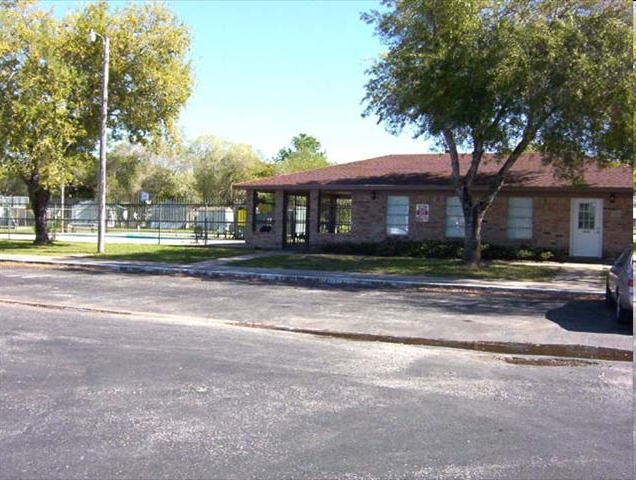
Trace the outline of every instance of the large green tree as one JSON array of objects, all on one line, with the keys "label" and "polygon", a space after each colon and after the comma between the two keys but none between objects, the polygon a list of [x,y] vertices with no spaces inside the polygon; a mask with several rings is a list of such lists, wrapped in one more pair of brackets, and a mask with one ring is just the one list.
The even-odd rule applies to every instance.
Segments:
[{"label": "large green tree", "polygon": [[284,174],[298,171],[309,170],[329,166],[325,150],[321,150],[321,143],[314,137],[303,132],[292,138],[291,147],[282,148],[273,159],[275,173],[280,174]]},{"label": "large green tree", "polygon": [[149,193],[152,199],[190,199],[193,186],[193,177],[191,171],[182,159],[183,155],[181,146],[164,144],[159,148],[149,148],[138,144],[134,145],[127,142],[119,142],[108,154],[108,176],[107,180],[108,188],[107,197],[109,202],[131,202],[139,199],[141,191]]},{"label": "large green tree", "polygon": [[35,217],[36,244],[49,243],[46,221],[46,207],[51,194],[61,185],[71,181],[79,165],[92,162],[98,139],[101,95],[101,68],[103,48],[100,42],[88,43],[87,34],[91,28],[110,39],[109,104],[107,123],[111,140],[125,138],[134,143],[157,144],[174,133],[177,116],[190,94],[191,70],[186,57],[190,42],[188,29],[162,4],[132,4],[113,12],[109,11],[108,2],[89,4],[59,20],[26,0],[2,0],[0,11],[0,168],[25,181]]},{"label": "large green tree", "polygon": [[61,28],[54,20],[41,12],[32,11],[26,2],[10,3],[5,2],[0,12],[0,163],[5,172],[19,177],[25,182],[36,219],[36,243],[48,243],[48,234],[46,228],[46,207],[52,191],[60,184],[69,180],[75,163],[86,159],[85,150],[74,148],[79,137],[84,133],[81,122],[77,120],[81,109],[73,95],[76,79],[72,66],[65,62],[58,47],[58,38],[62,35]]},{"label": "large green tree", "polygon": [[129,201],[138,196],[143,189],[142,184],[144,175],[149,169],[149,162],[146,160],[143,147],[130,144],[126,142],[121,142],[112,148],[108,156],[107,181],[107,201]]},{"label": "large green tree", "polygon": [[[363,15],[364,20],[375,27],[376,33],[389,49],[367,71],[370,79],[366,85],[366,115],[374,115],[394,133],[409,128],[415,135],[436,139],[449,153],[453,185],[461,201],[466,226],[464,260],[467,265],[476,266],[480,262],[482,222],[486,213],[504,184],[508,173],[522,153],[530,148],[537,149],[565,175],[576,178],[583,164],[592,157],[601,164],[613,161],[633,162],[632,134],[634,85],[631,52],[632,36],[630,4],[622,0],[386,0],[382,10]],[[485,190],[474,187],[485,152],[496,152],[500,170]],[[471,166],[461,172],[459,155],[462,150],[470,152]]]},{"label": "large green tree", "polygon": [[272,168],[263,161],[250,145],[230,143],[211,136],[206,136],[197,139],[188,146],[187,155],[191,163],[194,177],[194,187],[200,201],[211,201],[230,202],[233,198],[232,184],[239,182],[271,175]]}]

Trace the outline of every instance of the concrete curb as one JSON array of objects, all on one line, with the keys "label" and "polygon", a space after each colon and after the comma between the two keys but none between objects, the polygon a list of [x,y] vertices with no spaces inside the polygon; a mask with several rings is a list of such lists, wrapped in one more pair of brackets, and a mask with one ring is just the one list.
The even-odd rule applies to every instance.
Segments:
[{"label": "concrete curb", "polygon": [[510,342],[484,341],[470,341],[407,337],[377,334],[356,333],[291,327],[278,325],[260,324],[248,324],[237,322],[229,322],[230,325],[247,328],[254,328],[335,338],[359,341],[393,343],[408,345],[443,347],[494,353],[540,356],[547,356],[629,362],[633,362],[633,352],[629,350],[607,347],[603,347],[573,344],[545,344]]},{"label": "concrete curb", "polygon": [[273,282],[288,284],[339,286],[362,288],[421,288],[443,290],[477,291],[495,293],[510,293],[526,295],[557,296],[564,299],[586,297],[603,297],[603,293],[580,290],[568,290],[545,288],[522,287],[501,285],[484,285],[456,282],[450,282],[427,280],[418,281],[386,278],[363,278],[332,274],[324,276],[307,274],[268,273],[237,271],[204,271],[191,273],[195,275],[216,278],[228,278],[254,280],[267,280]]},{"label": "concrete curb", "polygon": [[419,288],[443,290],[453,290],[522,295],[526,296],[557,297],[564,299],[573,299],[582,297],[599,299],[604,298],[604,292],[595,292],[579,289],[559,289],[547,287],[527,287],[512,285],[478,284],[459,281],[448,281],[427,279],[423,280],[410,280],[390,277],[376,278],[330,272],[324,274],[288,272],[256,271],[224,266],[203,268],[160,264],[147,264],[73,261],[45,259],[29,260],[3,258],[0,262],[6,262],[27,264],[56,265],[68,268],[95,269],[103,269],[121,273],[165,275],[179,275],[203,278],[215,278],[274,282],[282,284],[298,284],[306,286],[338,286],[354,288]]}]

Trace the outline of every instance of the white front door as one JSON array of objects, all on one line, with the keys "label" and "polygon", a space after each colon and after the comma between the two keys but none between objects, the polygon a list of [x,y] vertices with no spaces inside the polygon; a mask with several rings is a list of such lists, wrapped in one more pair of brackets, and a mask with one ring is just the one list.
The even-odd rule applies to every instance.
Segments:
[{"label": "white front door", "polygon": [[574,257],[591,257],[600,258],[602,255],[602,213],[603,203],[602,199],[573,199],[571,213],[571,239],[570,254]]}]

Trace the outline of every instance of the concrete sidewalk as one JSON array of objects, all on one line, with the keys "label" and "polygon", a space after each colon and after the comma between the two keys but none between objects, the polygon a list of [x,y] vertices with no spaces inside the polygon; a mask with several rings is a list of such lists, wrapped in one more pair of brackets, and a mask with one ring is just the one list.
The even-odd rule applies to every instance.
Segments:
[{"label": "concrete sidewalk", "polygon": [[236,325],[351,339],[409,344],[442,346],[505,353],[631,361],[633,357],[633,338],[630,334],[630,327],[617,328],[609,319],[599,326],[594,315],[606,316],[601,301],[604,296],[604,274],[608,267],[598,264],[548,264],[560,271],[555,279],[548,283],[516,281],[490,281],[467,279],[324,272],[320,271],[247,268],[228,265],[232,261],[273,253],[257,252],[245,256],[207,261],[187,265],[105,260],[84,256],[44,257],[40,256],[0,254],[0,262],[12,262],[53,265],[75,268],[93,268],[125,273],[159,274],[261,281],[320,286],[327,285],[354,288],[403,288],[465,291],[473,295],[504,294],[523,300],[529,298],[554,303],[554,300],[589,306],[593,311],[586,313],[583,328],[567,328],[549,319],[536,322],[511,325],[505,317],[494,315],[491,322],[466,323],[452,317],[424,322],[419,319],[387,319],[380,325],[349,321],[345,318],[325,319],[318,322],[299,319],[278,324],[248,324],[240,322],[228,322]]}]

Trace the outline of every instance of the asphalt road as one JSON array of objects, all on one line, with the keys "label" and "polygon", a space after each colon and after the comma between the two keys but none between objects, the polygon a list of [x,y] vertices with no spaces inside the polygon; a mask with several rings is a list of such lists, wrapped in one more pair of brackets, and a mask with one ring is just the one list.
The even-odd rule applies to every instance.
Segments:
[{"label": "asphalt road", "polygon": [[309,287],[253,282],[139,274],[121,274],[100,270],[73,270],[47,266],[29,266],[1,263],[0,268],[0,300],[5,299],[98,309],[182,316],[208,322],[234,322],[245,324],[291,325],[296,328],[320,329],[388,335],[400,335],[423,338],[445,338],[457,340],[494,341],[504,339],[511,342],[566,343],[612,347],[628,350],[633,348],[632,325],[618,325],[612,318],[612,311],[597,299],[563,300],[558,299],[445,291],[431,292],[416,290],[325,287]]},{"label": "asphalt road", "polygon": [[[448,303],[456,297],[414,293],[324,290],[178,278],[107,274],[2,265],[0,272],[1,297],[40,302],[42,307],[0,304],[0,478],[335,478],[612,479],[633,478],[632,364],[621,362],[590,362],[495,355],[448,349],[359,342],[232,327],[216,320],[245,318],[256,321],[274,317],[348,315],[377,318],[383,315],[438,315],[446,304],[447,313],[457,315]],[[475,315],[491,316],[513,306],[504,300],[471,300],[461,308],[482,310]],[[552,304],[529,300],[512,312],[528,319]],[[94,308],[89,311],[43,307],[55,303]],[[139,312],[122,314],[106,313],[117,309]]]}]

